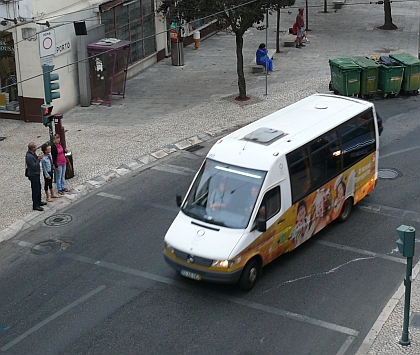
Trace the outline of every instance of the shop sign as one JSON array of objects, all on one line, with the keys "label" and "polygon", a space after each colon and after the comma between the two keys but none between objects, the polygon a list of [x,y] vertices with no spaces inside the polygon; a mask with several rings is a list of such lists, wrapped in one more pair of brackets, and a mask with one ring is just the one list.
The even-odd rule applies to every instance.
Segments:
[{"label": "shop sign", "polygon": [[56,51],[55,56],[59,56],[59,55],[63,54],[72,50],[71,43],[70,39],[66,40],[57,44],[56,47]]},{"label": "shop sign", "polygon": [[40,57],[42,57],[50,55],[54,55],[56,52],[56,46],[55,31],[53,30],[50,30],[40,33],[39,37],[40,53]]}]

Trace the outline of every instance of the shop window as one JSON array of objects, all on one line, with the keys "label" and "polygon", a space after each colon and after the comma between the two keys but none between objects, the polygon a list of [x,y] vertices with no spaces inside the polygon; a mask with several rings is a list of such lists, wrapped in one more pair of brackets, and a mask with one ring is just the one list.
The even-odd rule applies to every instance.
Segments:
[{"label": "shop window", "polygon": [[14,43],[12,34],[8,32],[2,32],[0,35],[0,84],[1,88],[0,97],[0,110],[19,111],[18,94],[18,90],[16,74]]},{"label": "shop window", "polygon": [[133,63],[151,54],[156,52],[154,13],[154,4],[152,0],[137,0],[137,1],[126,3],[121,3],[115,2],[116,6],[113,7],[106,4],[102,5],[102,10],[101,21],[105,28],[106,37],[114,37],[121,40],[127,40],[132,42],[130,63]]}]

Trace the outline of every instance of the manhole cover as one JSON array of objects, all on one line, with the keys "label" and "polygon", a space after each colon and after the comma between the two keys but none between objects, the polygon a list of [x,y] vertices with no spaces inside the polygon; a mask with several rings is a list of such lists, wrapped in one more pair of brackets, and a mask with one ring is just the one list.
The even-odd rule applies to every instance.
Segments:
[{"label": "manhole cover", "polygon": [[48,226],[59,227],[70,223],[72,220],[73,219],[71,215],[67,214],[56,214],[54,215],[53,215],[44,220],[44,223]]},{"label": "manhole cover", "polygon": [[403,175],[399,171],[398,170],[390,168],[381,168],[383,169],[378,169],[378,177],[381,179],[395,179]]},{"label": "manhole cover", "polygon": [[61,250],[62,246],[62,242],[55,240],[48,240],[39,243],[35,245],[30,249],[33,254],[40,255],[55,253]]}]

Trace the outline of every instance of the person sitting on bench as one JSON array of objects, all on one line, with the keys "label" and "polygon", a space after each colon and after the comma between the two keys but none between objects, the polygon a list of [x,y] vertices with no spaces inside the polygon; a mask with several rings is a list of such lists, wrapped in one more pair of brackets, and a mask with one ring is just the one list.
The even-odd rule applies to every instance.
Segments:
[{"label": "person sitting on bench", "polygon": [[268,72],[272,71],[273,69],[273,64],[272,59],[268,57],[268,51],[266,47],[265,43],[261,43],[256,53],[256,63],[265,67]]}]

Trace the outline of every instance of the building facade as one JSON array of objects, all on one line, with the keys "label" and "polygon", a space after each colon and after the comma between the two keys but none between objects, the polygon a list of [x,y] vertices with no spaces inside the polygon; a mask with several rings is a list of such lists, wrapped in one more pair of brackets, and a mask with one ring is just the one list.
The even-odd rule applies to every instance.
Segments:
[{"label": "building facade", "polygon": [[[17,119],[34,122],[41,122],[41,106],[44,102],[44,95],[42,69],[43,64],[54,65],[53,73],[59,74],[60,97],[52,102],[54,113],[64,113],[81,103],[91,92],[84,87],[89,86],[89,69],[85,72],[81,70],[80,63],[89,56],[85,47],[89,44],[79,40],[82,36],[76,35],[75,24],[85,23],[87,36],[84,38],[94,42],[106,37],[124,41],[130,41],[131,45],[129,55],[128,78],[170,55],[170,44],[168,30],[170,26],[163,15],[156,13],[160,0],[114,0],[110,1],[98,0],[0,0],[0,95],[0,118]],[[186,27],[186,45],[192,42],[192,30],[202,29],[208,26],[212,22],[203,24],[197,22]]]}]

